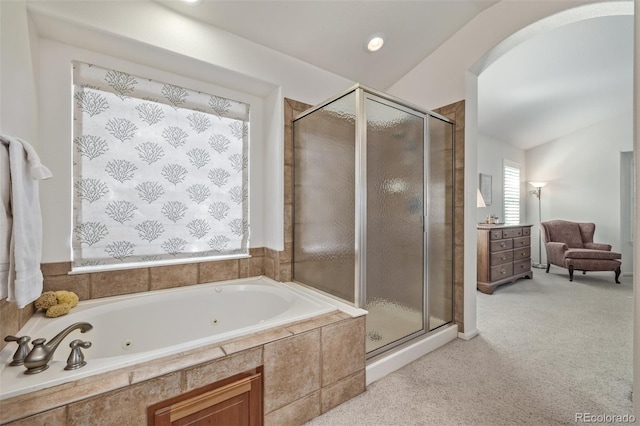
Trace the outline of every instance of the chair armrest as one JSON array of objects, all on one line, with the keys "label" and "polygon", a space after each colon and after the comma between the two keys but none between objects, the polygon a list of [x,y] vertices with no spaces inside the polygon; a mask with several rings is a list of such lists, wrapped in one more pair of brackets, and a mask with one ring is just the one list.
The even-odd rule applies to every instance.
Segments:
[{"label": "chair armrest", "polygon": [[545,246],[547,254],[547,260],[549,263],[564,266],[564,254],[568,249],[567,244],[560,242],[546,242]]},{"label": "chair armrest", "polygon": [[607,251],[611,251],[612,247],[612,246],[608,244],[596,243],[585,243],[583,247],[587,249],[600,250]]}]

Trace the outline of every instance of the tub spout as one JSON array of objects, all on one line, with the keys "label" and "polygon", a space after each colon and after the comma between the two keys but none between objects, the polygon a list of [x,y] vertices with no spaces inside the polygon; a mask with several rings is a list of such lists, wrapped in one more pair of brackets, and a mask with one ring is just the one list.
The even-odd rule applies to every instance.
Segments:
[{"label": "tub spout", "polygon": [[77,329],[84,333],[92,329],[92,325],[86,322],[78,322],[80,323],[75,323],[66,328],[54,337],[45,345],[46,339],[42,338],[36,339],[32,342],[34,346],[24,359],[24,365],[27,369],[26,374],[35,374],[44,371],[49,367],[48,364],[58,346],[62,341],[68,335],[73,331]]}]

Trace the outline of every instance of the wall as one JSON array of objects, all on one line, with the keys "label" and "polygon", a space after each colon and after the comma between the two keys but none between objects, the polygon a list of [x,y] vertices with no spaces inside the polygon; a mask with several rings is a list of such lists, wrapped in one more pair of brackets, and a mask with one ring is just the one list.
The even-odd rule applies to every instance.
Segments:
[{"label": "wall", "polygon": [[[34,32],[29,24],[24,2],[19,0],[10,2],[0,2],[0,64],[2,64],[0,71],[0,133],[17,137],[30,141],[37,149],[38,121],[36,95],[35,72],[32,51],[37,48],[37,40]],[[15,37],[19,33],[22,37]]]},{"label": "wall", "polygon": [[[169,81],[174,84],[196,90],[219,95],[251,104],[251,129],[264,129],[263,114],[265,107],[262,98],[208,83],[155,69],[94,52],[45,39],[39,41],[39,60],[41,67],[39,85],[41,98],[40,103],[41,117],[40,124],[41,142],[40,155],[42,162],[48,166],[55,178],[40,183],[41,192],[43,223],[43,263],[69,261],[70,257],[71,214],[72,194],[68,189],[72,186],[71,175],[72,144],[68,143],[72,138],[72,130],[69,124],[73,121],[71,108],[61,108],[72,103],[70,63],[74,59],[161,81]],[[252,132],[249,155],[251,159],[250,184],[251,190],[250,199],[251,247],[262,247],[264,243],[263,204],[264,184],[264,135],[262,131]]]},{"label": "wall", "polygon": [[[158,78],[176,75],[190,87],[215,88],[220,93],[231,93],[229,97],[252,102],[252,136],[251,159],[251,197],[252,247],[267,246],[280,250],[284,247],[282,227],[265,224],[265,217],[277,224],[283,222],[283,188],[282,95],[289,94],[314,104],[350,86],[353,82],[209,26],[187,19],[151,2],[73,2],[37,2],[29,3],[17,2],[2,18],[24,23],[11,37],[28,39],[27,30],[36,26],[40,35],[39,66],[34,72],[40,80],[30,88],[33,93],[37,89],[41,101],[39,127],[41,160],[53,170],[54,178],[41,185],[44,226],[43,262],[61,262],[70,260],[70,156],[70,112],[66,105],[70,105],[69,86],[70,82],[68,61],[73,58],[97,62],[105,66]],[[15,66],[8,61],[3,64],[3,70],[18,72]],[[15,56],[32,57],[24,45]],[[31,27],[27,18],[27,10],[33,21]]]},{"label": "wall", "polygon": [[[628,113],[586,128],[527,151],[526,158],[527,180],[544,181],[549,182],[542,190],[541,204],[542,220],[563,219],[574,221],[594,222],[596,225],[595,242],[610,243],[613,251],[621,252],[624,248],[629,253],[630,244],[626,241],[621,241],[620,230],[621,187],[620,182],[621,169],[620,152],[633,150],[632,111]],[[537,198],[530,196],[527,200],[527,223],[538,224]],[[623,256],[621,269],[623,273],[630,273],[632,269],[632,258]],[[537,261],[538,237],[532,239],[533,260]],[[546,255],[543,247],[542,251],[543,263],[546,263]],[[532,235],[537,236],[537,224],[532,230]]]},{"label": "wall", "polygon": [[[518,1],[502,1],[483,11],[401,79],[388,89],[389,93],[429,109],[433,109],[465,98],[467,89],[465,78],[466,72],[488,52],[499,44],[509,44],[504,42],[508,37],[529,25],[563,10],[591,2],[582,0],[568,1]],[[490,62],[491,58],[485,58],[485,62]]]},{"label": "wall", "polygon": [[526,221],[525,201],[527,193],[526,180],[525,151],[501,141],[492,138],[485,135],[478,134],[477,155],[478,173],[488,174],[492,176],[492,204],[484,208],[478,208],[476,218],[478,223],[482,223],[489,214],[497,215],[501,223],[504,221],[503,182],[503,162],[505,159],[519,164],[521,168],[521,175],[522,189],[520,211],[521,223],[531,223]]},{"label": "wall", "polygon": [[[170,74],[198,87],[213,87],[251,102],[254,121],[251,157],[251,195],[252,247],[264,251],[263,245],[277,251],[284,249],[284,196],[283,97],[287,95],[315,104],[351,86],[354,82],[228,33],[176,14],[153,2],[48,2],[0,1],[0,132],[23,138],[35,146],[45,164],[53,170],[54,178],[42,183],[40,192],[44,226],[43,262],[49,263],[48,272],[55,271],[45,281],[45,289],[55,289],[74,284],[93,295],[93,283],[85,277],[66,275],[69,267],[71,226],[70,87],[70,58],[94,60],[104,65],[161,78]],[[32,314],[32,306],[21,310],[4,299],[0,303],[0,336],[12,334],[21,328]],[[155,286],[148,277],[138,290]],[[232,272],[242,274],[242,262],[237,261]],[[121,283],[109,291],[126,292]],[[226,269],[225,264],[205,268]],[[193,265],[187,268],[201,270],[200,266]],[[190,277],[190,282],[195,283],[201,279]],[[262,263],[263,255],[253,263]]]},{"label": "wall", "polygon": [[[633,410],[636,415],[640,414],[640,376],[640,292],[638,289],[637,278],[634,277],[634,292],[633,296],[634,312],[634,323],[633,346],[634,355],[633,370],[634,374],[633,379],[633,395],[636,395],[633,402]],[[640,14],[635,12],[634,21],[634,108],[633,122],[634,152],[640,152],[640,116],[637,112],[640,107]],[[635,250],[633,261],[634,269],[640,268],[640,250]],[[634,235],[640,235],[640,220],[638,220],[638,211],[636,207],[636,213],[634,227]],[[636,172],[640,171],[640,155],[634,155],[634,168]],[[635,197],[637,207],[640,190],[636,182]],[[640,10],[640,0],[635,0],[634,7],[636,11]]]}]

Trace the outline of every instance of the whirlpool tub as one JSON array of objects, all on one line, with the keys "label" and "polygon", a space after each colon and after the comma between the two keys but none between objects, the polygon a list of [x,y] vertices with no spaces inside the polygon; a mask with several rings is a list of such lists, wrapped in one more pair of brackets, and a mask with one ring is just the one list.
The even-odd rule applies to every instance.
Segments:
[{"label": "whirlpool tub", "polygon": [[[80,302],[68,315],[53,319],[47,318],[41,313],[36,313],[19,332],[18,336],[29,335],[32,340],[41,337],[49,340],[69,325],[79,322],[89,322],[94,328],[84,334],[75,329],[60,343],[46,371],[32,375],[25,375],[23,366],[9,366],[17,346],[10,342],[0,354],[0,400],[76,380],[81,378],[201,347],[289,323],[306,319],[336,310],[336,305],[306,289],[291,283],[280,283],[264,277],[257,277],[205,284]],[[64,371],[70,350],[68,344],[76,338],[92,342],[91,348],[83,349],[87,365],[77,370]]]}]

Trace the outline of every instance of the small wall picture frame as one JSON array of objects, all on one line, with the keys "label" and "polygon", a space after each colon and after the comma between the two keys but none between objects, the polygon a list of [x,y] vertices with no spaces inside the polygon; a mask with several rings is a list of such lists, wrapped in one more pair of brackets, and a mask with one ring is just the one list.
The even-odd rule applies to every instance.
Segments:
[{"label": "small wall picture frame", "polygon": [[491,205],[492,201],[492,176],[487,174],[479,173],[479,188],[486,205],[487,206]]}]

